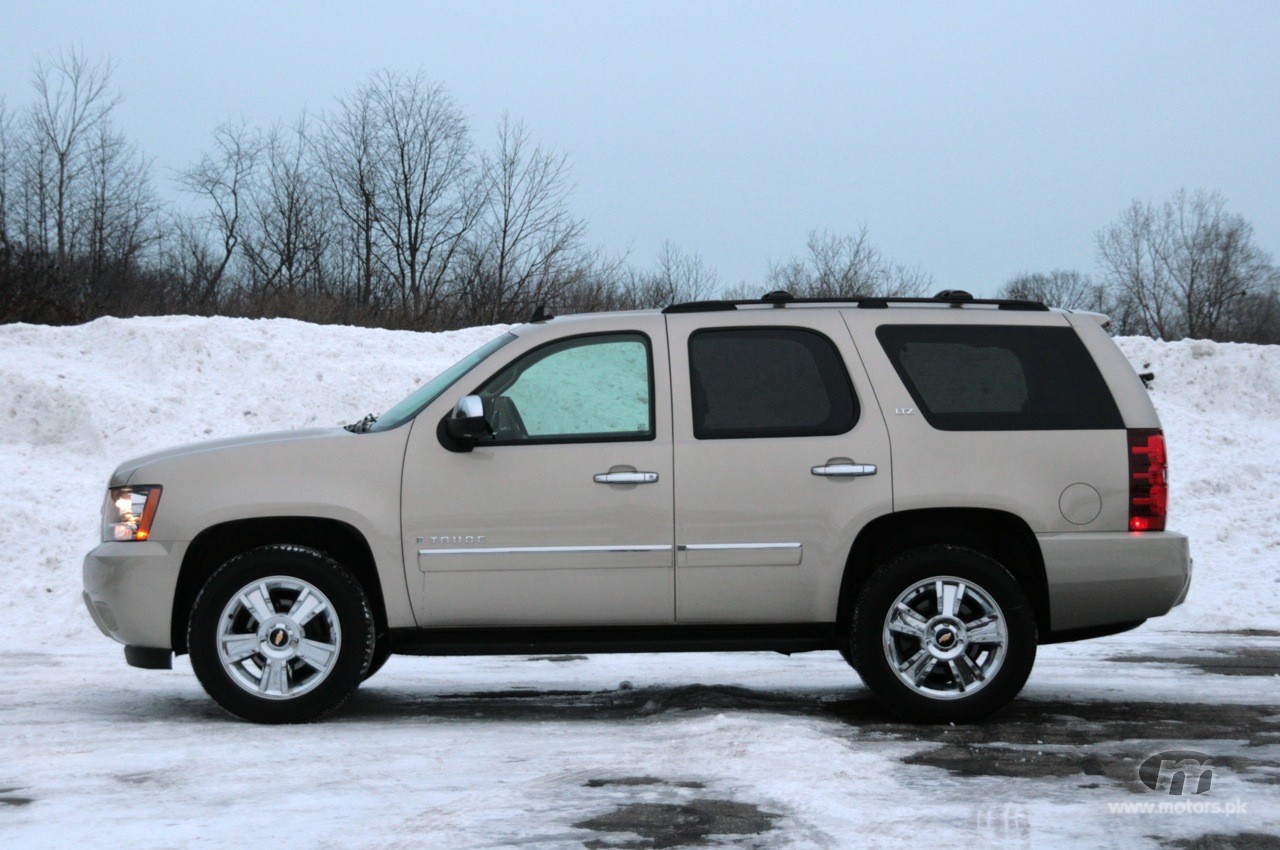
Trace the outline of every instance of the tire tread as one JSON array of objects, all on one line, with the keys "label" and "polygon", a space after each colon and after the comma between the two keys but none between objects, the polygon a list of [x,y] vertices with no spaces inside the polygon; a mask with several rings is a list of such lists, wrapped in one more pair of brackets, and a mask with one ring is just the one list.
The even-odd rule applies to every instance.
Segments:
[{"label": "tire tread", "polygon": [[[294,544],[270,544],[242,552],[226,561],[207,578],[197,595],[188,618],[187,643],[196,675],[207,692],[227,711],[240,719],[267,724],[312,722],[323,719],[339,709],[351,697],[373,660],[376,635],[375,619],[368,596],[360,582],[336,560],[319,550]],[[254,710],[246,711],[220,697],[218,692],[226,687],[237,688],[233,682],[216,682],[213,677],[226,677],[217,658],[206,659],[196,633],[205,605],[212,605],[219,609],[227,603],[225,598],[214,599],[222,584],[238,571],[248,569],[246,561],[286,555],[311,559],[347,592],[351,594],[358,607],[356,618],[364,633],[363,652],[358,674],[348,686],[318,705],[290,714],[285,706],[297,707],[297,703],[259,701]],[[344,633],[350,632],[350,624],[343,623]],[[317,691],[330,683],[322,682]],[[312,696],[315,691],[299,699]]]},{"label": "tire tread", "polygon": [[[909,549],[899,553],[879,566],[864,585],[854,605],[846,647],[846,657],[864,682],[891,711],[909,720],[929,722],[969,722],[982,719],[1002,709],[1020,692],[1034,663],[1037,640],[1035,617],[1025,593],[1013,575],[999,562],[971,548],[949,544],[933,544]],[[882,622],[886,612],[876,605],[881,598],[892,599],[906,587],[904,576],[931,562],[968,563],[968,570],[992,572],[986,580],[977,582],[987,592],[996,596],[1010,630],[1010,646],[998,678],[973,695],[952,700],[935,700],[909,691],[889,669],[881,644]],[[944,572],[963,573],[966,569],[949,569]]]}]

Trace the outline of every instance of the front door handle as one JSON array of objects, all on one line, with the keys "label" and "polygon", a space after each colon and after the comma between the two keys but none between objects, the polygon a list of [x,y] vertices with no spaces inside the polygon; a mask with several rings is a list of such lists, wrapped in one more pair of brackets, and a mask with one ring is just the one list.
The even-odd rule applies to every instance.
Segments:
[{"label": "front door handle", "polygon": [[612,472],[595,474],[593,478],[594,482],[606,484],[634,484],[653,483],[658,481],[659,477],[657,472],[634,471]]},{"label": "front door handle", "polygon": [[811,471],[813,475],[835,477],[850,477],[875,475],[877,471],[877,466],[873,464],[841,463],[828,463],[828,464],[812,467]]}]

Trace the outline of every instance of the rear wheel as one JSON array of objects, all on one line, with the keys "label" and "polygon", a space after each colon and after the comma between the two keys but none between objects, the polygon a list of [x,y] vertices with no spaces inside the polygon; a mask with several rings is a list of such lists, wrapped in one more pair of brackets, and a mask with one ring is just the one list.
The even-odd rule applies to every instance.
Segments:
[{"label": "rear wheel", "polygon": [[375,639],[373,614],[363,588],[340,564],[318,551],[300,546],[272,545],[251,550],[228,561],[209,578],[195,601],[188,626],[188,645],[192,666],[206,691],[227,711],[248,721],[267,723],[293,723],[314,720],[337,708],[355,690],[372,660]]},{"label": "rear wheel", "polygon": [[956,546],[927,546],[907,551],[885,563],[869,579],[855,605],[851,629],[853,663],[863,680],[891,709],[909,719],[939,722],[965,722],[980,719],[1004,707],[1023,687],[1035,660],[1037,638],[1035,617],[1017,581],[1001,564],[974,550]]}]

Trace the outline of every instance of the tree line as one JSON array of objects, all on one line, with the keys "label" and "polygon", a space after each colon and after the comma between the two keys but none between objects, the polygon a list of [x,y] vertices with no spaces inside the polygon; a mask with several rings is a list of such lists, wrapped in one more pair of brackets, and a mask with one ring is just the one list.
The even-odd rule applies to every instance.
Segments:
[{"label": "tree line", "polygon": [[112,65],[72,50],[36,62],[32,75],[33,101],[21,110],[0,109],[0,322],[76,323],[104,315],[188,314],[293,317],[312,321],[429,330],[523,320],[541,303],[572,311],[644,307],[711,295],[721,287],[715,273],[697,256],[665,243],[650,267],[639,269],[586,243],[585,222],[569,209],[570,175],[565,156],[535,141],[523,123],[504,115],[488,148],[480,148],[460,106],[444,89],[419,76],[384,70],[338,99],[331,111],[263,129],[235,120],[215,128],[206,154],[171,178],[186,202],[179,208],[161,203],[154,164],[128,140],[114,120],[120,98],[111,83]]},{"label": "tree line", "polygon": [[1001,296],[1037,300],[1058,306],[1091,310],[1111,315],[1114,333],[1143,335],[1167,340],[1190,338],[1269,344],[1280,344],[1280,274],[1269,256],[1255,244],[1252,227],[1242,216],[1229,212],[1219,192],[1182,192],[1161,203],[1134,201],[1116,220],[1095,234],[1098,268],[1094,276],[1070,269],[1019,275],[1004,285]]},{"label": "tree line", "polygon": [[[215,128],[204,156],[171,176],[184,204],[163,203],[154,165],[115,122],[120,95],[112,83],[113,66],[74,50],[39,59],[32,68],[32,102],[12,111],[0,100],[0,322],[75,323],[106,315],[213,314],[429,330],[524,320],[540,303],[565,312],[652,307],[706,297],[754,297],[775,288],[810,297],[928,294],[935,286],[928,272],[892,262],[875,249],[864,226],[853,234],[813,231],[799,255],[770,264],[761,285],[725,286],[701,257],[667,242],[644,267],[589,245],[585,221],[570,209],[571,176],[565,156],[534,140],[523,123],[504,115],[486,146],[478,143],[461,107],[443,88],[418,75],[382,71],[341,96],[328,111],[263,129],[235,119]],[[1162,205],[1136,203],[1097,235],[1099,270],[1096,277],[1072,271],[1019,275],[1001,293],[1110,313],[1119,332],[1280,342],[1276,269],[1253,241],[1252,228],[1215,194],[1179,194]]]}]

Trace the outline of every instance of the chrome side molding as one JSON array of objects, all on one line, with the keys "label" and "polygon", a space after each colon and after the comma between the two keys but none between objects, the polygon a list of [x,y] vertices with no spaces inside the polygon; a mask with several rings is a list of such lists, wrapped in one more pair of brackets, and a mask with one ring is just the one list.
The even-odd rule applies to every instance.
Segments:
[{"label": "chrome side molding", "polygon": [[418,552],[419,556],[443,555],[486,555],[519,554],[614,553],[657,552],[669,552],[673,549],[672,544],[644,544],[630,545],[624,544],[604,545],[566,546],[489,547],[446,548],[420,548]]},{"label": "chrome side molding", "polygon": [[802,549],[802,544],[798,542],[780,542],[778,543],[733,543],[711,544],[695,544],[679,545],[675,548],[679,551],[731,551],[740,550],[763,551],[774,550],[785,551]]}]

